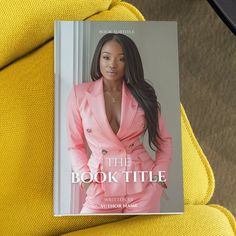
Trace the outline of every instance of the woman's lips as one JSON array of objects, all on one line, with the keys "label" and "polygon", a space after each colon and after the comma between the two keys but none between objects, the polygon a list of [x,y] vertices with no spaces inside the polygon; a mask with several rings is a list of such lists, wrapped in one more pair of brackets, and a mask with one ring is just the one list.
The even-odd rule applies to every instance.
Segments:
[{"label": "woman's lips", "polygon": [[118,72],[112,71],[107,71],[108,74],[113,75],[117,73]]}]

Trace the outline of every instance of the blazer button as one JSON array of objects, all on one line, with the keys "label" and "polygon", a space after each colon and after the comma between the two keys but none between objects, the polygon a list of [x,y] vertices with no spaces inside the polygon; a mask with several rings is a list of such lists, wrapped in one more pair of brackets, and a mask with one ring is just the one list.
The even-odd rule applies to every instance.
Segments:
[{"label": "blazer button", "polygon": [[107,152],[107,150],[103,149],[102,148],[102,153],[104,156]]},{"label": "blazer button", "polygon": [[130,148],[134,146],[134,143],[133,143],[129,145],[129,149]]},{"label": "blazer button", "polygon": [[89,133],[91,133],[93,131],[89,128],[88,128],[85,130]]}]

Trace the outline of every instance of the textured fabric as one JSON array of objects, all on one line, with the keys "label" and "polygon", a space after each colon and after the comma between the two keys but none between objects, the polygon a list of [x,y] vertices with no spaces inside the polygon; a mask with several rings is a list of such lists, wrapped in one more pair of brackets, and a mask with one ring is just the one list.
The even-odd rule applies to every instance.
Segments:
[{"label": "textured fabric", "polygon": [[[105,5],[103,9],[99,8],[104,4],[111,1],[52,1],[29,1],[23,1],[0,2],[2,11],[0,22],[1,26],[0,43],[0,56],[1,66],[7,65],[17,58],[23,57],[5,68],[0,73],[0,190],[0,220],[1,224],[0,235],[55,235],[127,218],[129,216],[53,217],[53,199],[52,195],[53,181],[53,83],[54,78],[53,65],[53,40],[41,45],[53,37],[53,20],[63,18],[84,19],[95,13],[102,12],[91,17],[102,20],[107,19],[132,20],[143,19],[142,15],[130,5],[118,1]],[[142,216],[130,218],[131,222],[125,223],[124,227],[118,228],[120,234],[124,229],[126,234],[137,235],[139,231],[132,231],[136,228],[147,235],[152,229],[162,229],[162,236],[170,232],[183,232],[187,235],[192,235],[194,229],[199,235],[227,235],[232,235],[232,227],[235,227],[235,221],[226,209],[216,206],[212,207],[199,205],[193,206],[185,205],[186,212],[184,215],[168,216]],[[214,180],[211,169],[195,138],[185,115],[183,107],[181,108],[184,178],[184,187],[185,203],[206,203],[214,192]],[[112,225],[104,225],[105,229],[113,230]],[[26,55],[27,52],[33,52]]]},{"label": "textured fabric", "polygon": [[83,236],[98,235],[103,236],[110,235],[108,236],[123,235],[133,235],[135,236],[144,235],[179,236],[187,235],[196,236],[232,236],[236,233],[235,229],[235,225],[232,224],[233,220],[233,217],[229,211],[220,206],[221,210],[217,207],[213,207],[205,205],[185,205],[185,213],[181,215],[163,215],[159,217],[155,216],[140,216],[134,217],[117,222],[112,223],[90,228],[76,232],[65,234],[67,236]]},{"label": "textured fabric", "polygon": [[190,124],[184,110],[183,106],[181,104],[181,110],[182,140],[183,162],[184,189],[184,200],[185,204],[205,204],[209,201],[213,194],[215,186],[215,182],[212,170],[209,163],[197,141],[195,137]]}]

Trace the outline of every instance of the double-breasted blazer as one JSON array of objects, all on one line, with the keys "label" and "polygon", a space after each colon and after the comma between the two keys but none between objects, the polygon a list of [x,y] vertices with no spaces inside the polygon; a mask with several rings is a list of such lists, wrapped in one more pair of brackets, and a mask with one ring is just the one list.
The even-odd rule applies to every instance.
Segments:
[{"label": "double-breasted blazer", "polygon": [[[153,175],[157,175],[159,171],[164,171],[167,187],[168,185],[168,172],[172,157],[172,139],[166,128],[161,114],[158,114],[160,136],[162,137],[160,144],[161,151],[156,151],[156,160],[153,160],[145,148],[142,141],[142,137],[144,133],[146,124],[145,113],[131,93],[123,81],[122,86],[121,111],[120,126],[117,134],[114,133],[109,123],[106,115],[103,88],[103,77],[93,82],[85,82],[75,86],[71,91],[68,99],[67,116],[68,150],[73,171],[79,173],[87,172],[86,175],[95,174],[98,172],[109,173],[107,172],[116,173],[116,182],[105,181],[101,183],[106,196],[123,196],[144,191],[145,188],[148,183],[148,177],[145,177],[145,182],[141,181],[141,177],[139,175],[135,177],[130,173],[129,180],[125,179],[124,171],[152,171]],[[88,155],[88,146],[91,152]]]}]

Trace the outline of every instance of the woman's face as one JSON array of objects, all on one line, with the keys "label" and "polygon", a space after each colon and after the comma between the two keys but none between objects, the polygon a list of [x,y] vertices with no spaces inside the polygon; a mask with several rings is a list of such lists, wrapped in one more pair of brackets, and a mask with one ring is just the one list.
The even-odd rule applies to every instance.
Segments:
[{"label": "woman's face", "polygon": [[121,45],[117,42],[115,40],[111,40],[111,41],[106,42],[103,46],[101,50],[100,59],[100,69],[101,73],[105,79],[110,80],[118,80],[123,79],[123,78],[125,74],[125,60],[123,51]]}]

